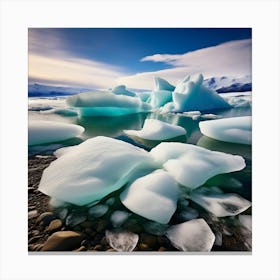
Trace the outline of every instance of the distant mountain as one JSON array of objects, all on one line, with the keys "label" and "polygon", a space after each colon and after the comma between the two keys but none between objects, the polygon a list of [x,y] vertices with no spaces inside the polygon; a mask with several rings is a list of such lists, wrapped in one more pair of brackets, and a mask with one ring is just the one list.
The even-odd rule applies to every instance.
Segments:
[{"label": "distant mountain", "polygon": [[34,84],[29,84],[28,87],[28,96],[31,97],[45,97],[58,96],[62,96],[76,94],[82,92],[90,91],[93,89],[81,88],[67,87],[49,86],[36,83]]},{"label": "distant mountain", "polygon": [[218,93],[237,92],[251,91],[252,89],[252,77],[248,75],[246,76],[237,78],[235,77],[229,77],[225,76],[219,77],[214,77],[204,80],[203,84],[207,87],[212,89],[218,92]]}]

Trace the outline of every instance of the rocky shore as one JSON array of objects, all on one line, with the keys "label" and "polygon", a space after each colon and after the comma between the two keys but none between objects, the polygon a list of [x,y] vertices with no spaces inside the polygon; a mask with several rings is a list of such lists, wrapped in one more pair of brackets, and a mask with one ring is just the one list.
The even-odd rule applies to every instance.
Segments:
[{"label": "rocky shore", "polygon": [[[161,252],[178,251],[164,235],[165,227],[155,223],[148,223],[140,220],[137,216],[129,212],[129,219],[124,218],[126,209],[122,206],[120,202],[113,198],[107,198],[104,209],[94,207],[90,216],[89,208],[83,207],[52,207],[49,203],[50,198],[39,191],[38,187],[43,170],[56,158],[50,155],[42,156],[29,156],[28,163],[29,170],[28,177],[28,248],[29,252],[48,251],[70,251],[79,252],[83,251],[98,252],[117,252],[118,246],[123,246],[124,250],[129,251]],[[236,226],[234,219],[218,219],[206,213],[200,214],[207,222],[215,234],[216,238],[212,251],[251,251],[251,233],[242,228]],[[116,219],[112,222],[110,218],[113,212],[118,212]]]}]

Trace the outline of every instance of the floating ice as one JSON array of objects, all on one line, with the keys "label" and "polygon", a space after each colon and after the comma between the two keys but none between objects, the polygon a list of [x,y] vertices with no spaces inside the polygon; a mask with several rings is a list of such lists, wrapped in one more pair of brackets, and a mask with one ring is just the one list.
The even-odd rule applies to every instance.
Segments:
[{"label": "floating ice", "polygon": [[210,178],[218,174],[227,173],[240,170],[245,167],[245,160],[240,156],[222,153],[208,150],[194,145],[181,143],[162,143],[152,149],[150,153],[158,164],[163,164],[164,169],[171,175],[172,175],[177,182],[189,188],[193,189],[198,187],[205,183]]},{"label": "floating ice", "polygon": [[209,252],[213,245],[215,240],[215,236],[206,222],[202,219],[196,219],[189,221],[170,227],[167,232],[166,235],[171,242],[173,246],[182,251],[187,251],[191,252],[195,251],[204,252]]},{"label": "floating ice", "polygon": [[238,217],[240,222],[242,225],[243,226],[247,229],[252,232],[252,216],[250,215],[239,215]]},{"label": "floating ice", "polygon": [[174,91],[175,87],[172,85],[167,81],[166,80],[159,77],[155,77],[155,91],[165,90],[168,91],[172,91],[170,92]]},{"label": "floating ice", "polygon": [[121,85],[117,86],[112,89],[112,93],[119,95],[123,95],[130,96],[134,97],[136,94],[132,92],[127,90],[125,85]]},{"label": "floating ice", "polygon": [[129,209],[133,212],[146,218],[163,224],[168,223],[170,219],[175,211],[177,206],[178,192],[178,187],[176,183],[172,177],[166,172],[162,170],[157,170],[152,173],[138,179],[128,187],[125,191],[121,193],[120,198],[122,203]]},{"label": "floating ice", "polygon": [[37,121],[29,121],[28,128],[28,145],[35,145],[54,142],[57,142],[73,138],[82,134],[84,130],[82,126],[71,124],[57,122],[51,121]]},{"label": "floating ice", "polygon": [[218,217],[235,216],[249,208],[252,203],[247,200],[236,194],[223,194],[204,191],[206,189],[202,188],[202,191],[198,190],[191,193],[190,198],[192,200],[201,206],[205,209],[213,214]]},{"label": "floating ice", "polygon": [[78,205],[85,205],[101,199],[110,193],[122,187],[130,178],[133,172],[144,165],[148,166],[154,163],[149,153],[137,147],[122,141],[106,137],[101,136],[89,139],[71,149],[54,161],[44,170],[39,187],[40,191],[52,197]]},{"label": "floating ice", "polygon": [[242,144],[246,144],[250,145],[252,136],[252,120],[251,116],[244,116],[242,117],[226,118],[224,119],[205,121],[199,123],[200,131],[205,135],[211,138],[222,141]]},{"label": "floating ice", "polygon": [[56,108],[58,109],[53,109],[40,111],[41,114],[57,114],[65,116],[77,116],[78,114],[76,110],[68,108]]},{"label": "floating ice", "polygon": [[111,221],[113,226],[115,227],[119,227],[127,220],[130,215],[131,214],[125,211],[122,211],[118,210],[113,212],[110,218]]},{"label": "floating ice", "polygon": [[171,91],[163,90],[157,90],[159,91],[155,91],[151,92],[150,99],[150,103],[153,108],[159,108],[166,104],[167,103],[172,101],[172,93]]},{"label": "floating ice", "polygon": [[150,140],[164,140],[174,138],[178,136],[185,135],[186,133],[185,129],[181,127],[176,125],[172,125],[155,119],[146,119],[143,127],[142,130],[124,130],[124,132],[128,135],[134,136],[145,139]]},{"label": "floating ice", "polygon": [[122,230],[111,230],[113,231],[106,230],[106,238],[110,246],[114,249],[119,252],[131,252],[136,246],[140,237],[137,234],[130,232]]},{"label": "floating ice", "polygon": [[97,205],[92,207],[88,210],[88,214],[96,218],[102,217],[108,210],[109,209],[108,205],[100,204]]},{"label": "floating ice", "polygon": [[196,76],[188,76],[183,79],[180,83],[178,83],[173,93],[173,99],[175,111],[181,112],[186,111],[191,111],[198,110],[203,111],[207,110],[220,109],[230,108],[231,106],[221,97],[214,91],[209,89],[202,85],[203,80],[203,76],[201,74]]},{"label": "floating ice", "polygon": [[67,102],[69,106],[75,107],[78,109],[81,116],[116,116],[136,113],[141,112],[148,112],[151,110],[151,106],[144,102],[142,102],[140,98],[123,95],[118,95],[113,93],[107,92],[85,92],[67,98]]}]

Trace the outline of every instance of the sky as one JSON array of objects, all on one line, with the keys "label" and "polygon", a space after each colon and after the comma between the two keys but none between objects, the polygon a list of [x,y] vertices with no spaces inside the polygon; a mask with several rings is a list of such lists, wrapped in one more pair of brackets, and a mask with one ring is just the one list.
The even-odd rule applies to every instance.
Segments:
[{"label": "sky", "polygon": [[29,83],[37,83],[49,85],[104,89],[123,84],[130,88],[141,89],[153,89],[154,83],[154,77],[159,76],[174,84],[189,74],[202,73],[205,78],[216,76],[232,76],[239,77],[251,74],[251,28],[245,28],[29,28],[28,35],[29,67]]}]

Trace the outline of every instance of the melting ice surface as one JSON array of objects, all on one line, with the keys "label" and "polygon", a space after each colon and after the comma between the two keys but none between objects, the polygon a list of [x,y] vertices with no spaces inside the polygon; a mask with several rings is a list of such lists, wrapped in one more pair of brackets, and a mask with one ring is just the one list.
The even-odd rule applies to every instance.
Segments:
[{"label": "melting ice surface", "polygon": [[28,125],[28,145],[36,145],[45,143],[56,142],[68,139],[73,138],[82,134],[84,130],[84,128],[78,125],[62,123],[61,122],[45,121],[30,121]]},{"label": "melting ice surface", "polygon": [[199,126],[202,133],[207,136],[221,141],[236,143],[243,144],[251,144],[252,132],[252,120],[251,116],[246,116],[244,117],[226,118],[224,119],[205,121],[199,123]]},{"label": "melting ice surface", "polygon": [[124,130],[125,133],[129,135],[149,140],[162,140],[174,138],[181,135],[185,135],[186,133],[185,129],[180,126],[173,125],[154,119],[146,119],[143,126],[142,130],[139,131],[135,130]]}]

